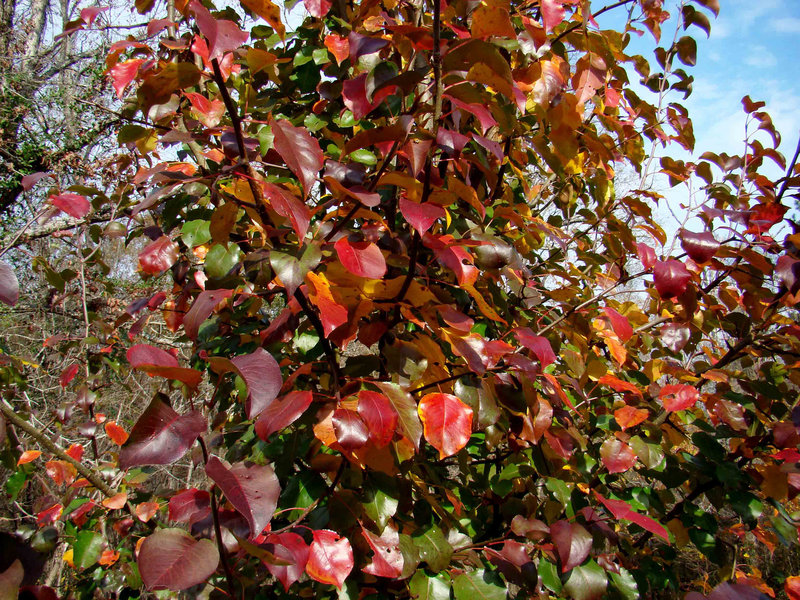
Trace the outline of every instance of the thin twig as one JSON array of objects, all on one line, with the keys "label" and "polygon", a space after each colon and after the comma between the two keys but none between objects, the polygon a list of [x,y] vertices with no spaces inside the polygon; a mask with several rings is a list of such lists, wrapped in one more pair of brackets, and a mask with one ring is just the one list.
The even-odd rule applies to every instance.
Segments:
[{"label": "thin twig", "polygon": [[780,203],[783,196],[788,188],[790,179],[795,166],[800,156],[800,136],[792,159],[788,166],[785,177],[780,190],[776,196],[775,201],[776,203]]}]

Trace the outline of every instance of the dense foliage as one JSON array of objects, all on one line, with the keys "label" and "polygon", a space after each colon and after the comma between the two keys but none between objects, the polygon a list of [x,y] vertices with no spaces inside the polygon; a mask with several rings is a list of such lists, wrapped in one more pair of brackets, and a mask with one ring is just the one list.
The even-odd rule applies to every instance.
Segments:
[{"label": "dense foliage", "polygon": [[[624,0],[608,5],[582,0],[451,2],[304,0],[307,18],[290,34],[271,0],[244,0],[233,8],[178,0],[165,20],[147,0],[136,0],[136,10],[148,16],[147,37],[114,43],[105,64],[124,119],[117,182],[49,189],[48,203],[78,220],[106,210],[113,222],[80,226],[74,269],[57,270],[42,256],[33,264],[54,288],[82,291],[85,331],[47,342],[47,353],[72,357],[58,368],[68,403],[37,420],[86,442],[65,447],[36,425],[24,392],[31,361],[2,355],[4,464],[12,469],[4,487],[13,500],[30,486],[40,486],[33,543],[67,565],[54,584],[62,596],[132,598],[166,590],[245,598],[310,597],[448,599],[655,597],[751,598],[763,593],[800,597],[800,580],[776,562],[766,574],[754,558],[798,545],[800,332],[794,307],[800,297],[800,234],[786,234],[788,200],[797,192],[796,156],[787,160],[763,103],[743,99],[747,122],[746,155],[705,153],[693,163],[667,156],[672,147],[694,153],[692,122],[679,100],[690,95],[697,34],[709,34],[717,0],[683,1],[671,20],[660,0]],[[103,238],[122,234],[138,249],[138,271],[151,290],[109,317],[86,306],[86,281],[104,273]],[[676,228],[664,228],[654,217],[655,207],[671,201],[647,184],[655,171],[706,200]],[[102,402],[132,368],[154,385],[152,398],[127,422]],[[0,262],[0,300],[14,306],[19,294],[12,267]],[[632,35],[656,41],[655,60],[626,53]],[[26,568],[18,560],[0,575],[0,588],[22,586]],[[91,27],[99,10],[72,25],[69,36]],[[52,185],[43,174],[23,179],[23,188]],[[24,587],[38,598],[53,597],[51,587]],[[174,336],[147,334],[160,321]],[[774,181],[774,164],[787,174]]]}]

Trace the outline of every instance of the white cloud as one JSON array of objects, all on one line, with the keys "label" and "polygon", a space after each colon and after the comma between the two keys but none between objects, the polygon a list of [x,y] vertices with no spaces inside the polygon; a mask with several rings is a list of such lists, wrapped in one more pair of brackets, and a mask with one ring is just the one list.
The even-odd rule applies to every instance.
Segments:
[{"label": "white cloud", "polygon": [[800,33],[800,18],[792,17],[780,17],[773,21],[773,28],[776,32],[783,33]]},{"label": "white cloud", "polygon": [[757,45],[758,46],[753,46],[744,59],[745,64],[755,67],[764,68],[772,67],[777,65],[778,61],[774,54],[768,50],[765,46]]}]

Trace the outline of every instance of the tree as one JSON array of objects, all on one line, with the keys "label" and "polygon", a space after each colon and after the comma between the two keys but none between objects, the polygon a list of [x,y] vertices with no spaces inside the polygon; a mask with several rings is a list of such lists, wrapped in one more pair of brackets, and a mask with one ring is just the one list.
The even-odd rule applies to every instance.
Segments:
[{"label": "tree", "polygon": [[[110,204],[133,239],[144,238],[138,270],[153,290],[129,305],[115,324],[87,309],[81,361],[63,369],[60,386],[73,391],[72,416],[61,417],[61,432],[84,426],[94,454],[77,445],[64,449],[25,418],[23,389],[27,366],[16,356],[4,360],[2,413],[10,430],[5,462],[18,465],[5,488],[15,494],[32,481],[41,451],[49,481],[35,519],[58,532],[69,568],[61,593],[131,596],[166,589],[242,597],[576,598],[704,597],[754,597],[778,587],[797,598],[798,578],[747,560],[743,548],[797,547],[798,441],[798,234],[775,240],[797,186],[797,153],[787,162],[763,103],[743,99],[748,128],[746,156],[705,154],[690,162],[655,153],[672,145],[695,151],[691,119],[674,96],[690,94],[697,30],[709,31],[717,0],[681,2],[675,41],[655,50],[656,62],[625,53],[630,34],[646,31],[659,43],[668,14],[660,1],[597,3],[555,0],[520,3],[303,2],[309,16],[289,35],[271,0],[246,0],[221,10],[195,0],[172,5],[169,19],[151,18],[147,43],[126,39],[111,46],[107,70],[129,122],[118,134],[139,170],[111,193],[86,185],[51,198],[52,205],[80,220]],[[672,186],[695,180],[707,198],[695,229],[665,230],[651,215],[664,196],[648,188],[615,193],[615,176],[626,166],[640,175],[640,189],[656,160]],[[102,398],[132,368],[155,385],[153,396],[126,424]],[[0,299],[13,306],[17,296],[14,272],[3,262]],[[79,252],[80,265],[96,268],[97,225]],[[158,313],[176,339],[141,340]],[[18,588],[26,570],[15,562],[0,577]],[[626,15],[625,28],[601,29],[606,13]],[[630,83],[635,71],[656,97],[652,104]],[[787,173],[775,182],[763,173],[766,160]],[[136,2],[138,11],[151,17],[154,3]],[[691,576],[698,559],[706,564],[704,577]]]}]

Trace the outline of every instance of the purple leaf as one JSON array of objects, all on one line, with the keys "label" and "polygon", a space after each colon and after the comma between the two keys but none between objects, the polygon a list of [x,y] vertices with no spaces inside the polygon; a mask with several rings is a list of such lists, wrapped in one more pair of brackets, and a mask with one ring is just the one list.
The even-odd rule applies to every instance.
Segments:
[{"label": "purple leaf", "polygon": [[215,543],[209,539],[196,540],[182,529],[162,529],[145,538],[140,548],[137,561],[142,580],[146,588],[150,590],[168,589],[173,590],[182,590],[206,581],[216,571],[219,561],[219,555]]},{"label": "purple leaf", "polygon": [[295,533],[288,532],[277,534],[269,534],[266,539],[266,545],[277,559],[290,564],[284,565],[275,564],[265,561],[264,563],[269,572],[281,582],[286,590],[301,577],[305,570],[309,554],[309,547],[305,542],[302,537]]},{"label": "purple leaf", "polygon": [[250,539],[254,538],[261,534],[269,523],[274,513],[280,493],[280,486],[277,478],[272,468],[267,465],[248,465],[244,463],[237,463],[229,467],[216,457],[212,456],[205,466],[206,473],[218,486],[236,510],[246,518],[250,526]]},{"label": "purple leaf", "polygon": [[669,259],[665,261],[656,261],[654,269],[654,278],[656,290],[662,298],[667,299],[679,296],[685,292],[691,275],[683,263],[675,259]]},{"label": "purple leaf", "polygon": [[156,396],[134,426],[126,444],[119,452],[119,465],[123,470],[136,466],[170,464],[180,459],[200,435],[206,431],[207,424],[203,415],[198,411],[192,411],[184,415],[180,415]]},{"label": "purple leaf", "polygon": [[248,386],[248,398],[246,404],[246,411],[248,418],[252,418],[266,410],[275,399],[279,393],[283,383],[283,379],[279,365],[269,352],[261,348],[250,354],[237,356],[230,361],[238,373]]},{"label": "purple leaf", "polygon": [[365,36],[351,31],[348,36],[350,51],[350,58],[352,63],[355,64],[359,57],[377,52],[388,44],[387,40],[380,38]]},{"label": "purple leaf", "polygon": [[288,426],[300,417],[312,402],[313,394],[309,391],[293,391],[270,404],[259,416],[255,426],[255,431],[261,440],[267,441],[272,434]]},{"label": "purple leaf", "polygon": [[300,240],[304,239],[309,226],[311,214],[308,208],[303,201],[287,190],[280,186],[266,182],[262,182],[261,185],[264,195],[271,205],[274,210],[280,215],[289,219],[295,232]]},{"label": "purple leaf", "polygon": [[364,446],[367,442],[369,438],[369,431],[366,425],[357,412],[348,409],[340,408],[334,411],[332,419],[333,428],[338,442],[345,450],[350,451],[356,450]]},{"label": "purple leaf", "polygon": [[184,317],[183,323],[186,334],[190,339],[196,340],[200,326],[213,312],[216,306],[223,300],[232,296],[234,290],[217,289],[219,290],[205,291],[201,292],[197,297],[189,310]]},{"label": "purple leaf", "polygon": [[144,344],[138,344],[131,347],[126,354],[128,361],[132,367],[143,371],[151,376],[159,376],[180,381],[193,388],[197,387],[202,379],[202,372],[189,368],[181,368],[176,358],[170,353],[156,347]]},{"label": "purple leaf", "polygon": [[209,51],[209,60],[221,58],[227,52],[235,50],[247,41],[249,34],[243,31],[233,22],[229,20],[214,18],[208,10],[196,0],[190,3],[189,8],[195,13],[195,17],[199,30],[208,39]]},{"label": "purple leaf", "polygon": [[303,185],[304,197],[307,198],[317,180],[319,171],[324,167],[324,155],[316,139],[312,137],[304,127],[295,127],[287,119],[272,119],[270,124],[274,138],[273,142],[275,150],[278,152],[292,172],[297,176]]},{"label": "purple leaf", "polygon": [[778,260],[775,267],[775,273],[783,286],[792,294],[797,293],[800,288],[800,261],[789,255],[782,255]]},{"label": "purple leaf", "polygon": [[44,177],[50,177],[50,174],[45,172],[38,172],[23,176],[21,181],[21,185],[24,191],[28,191],[33,188],[34,185]]},{"label": "purple leaf", "polygon": [[519,343],[532,351],[540,362],[543,369],[554,362],[556,358],[551,345],[548,339],[544,337],[535,335],[528,327],[516,329],[514,333]]},{"label": "purple leaf", "polygon": [[696,263],[704,263],[709,261],[716,253],[720,247],[720,243],[716,240],[711,232],[694,233],[683,229],[680,232],[681,246]]},{"label": "purple leaf", "polygon": [[580,524],[562,520],[554,523],[550,526],[551,536],[562,565],[562,574],[581,564],[588,556],[592,546],[592,535]]},{"label": "purple leaf", "polygon": [[175,521],[185,523],[190,525],[205,518],[210,515],[210,493],[204,490],[200,490],[196,488],[192,488],[179,492],[170,499],[168,505],[168,517],[170,521]]},{"label": "purple leaf", "polygon": [[4,261],[0,260],[0,301],[10,306],[14,306],[18,302],[19,296],[19,286],[17,278],[13,270],[9,264]]}]

